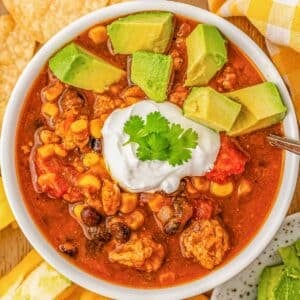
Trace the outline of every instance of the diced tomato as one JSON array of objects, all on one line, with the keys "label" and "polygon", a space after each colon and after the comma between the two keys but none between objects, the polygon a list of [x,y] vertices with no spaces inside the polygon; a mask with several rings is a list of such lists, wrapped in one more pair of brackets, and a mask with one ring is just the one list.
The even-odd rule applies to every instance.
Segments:
[{"label": "diced tomato", "polygon": [[195,218],[199,220],[202,219],[211,219],[215,210],[214,207],[213,201],[212,201],[209,199],[194,199],[192,203],[193,203],[194,210],[194,214]]},{"label": "diced tomato", "polygon": [[231,175],[235,175],[243,173],[245,169],[245,165],[248,160],[248,156],[244,152],[237,143],[237,142],[227,136],[221,136],[221,145],[220,150],[213,168],[210,172],[206,174],[207,179],[218,183],[222,183],[227,182]]},{"label": "diced tomato", "polygon": [[66,193],[68,189],[68,185],[67,184],[60,176],[56,176],[54,181],[49,182],[49,184],[41,186],[41,188],[43,192],[48,194],[50,197],[55,198],[60,198]]},{"label": "diced tomato", "polygon": [[46,193],[53,198],[63,198],[69,202],[75,202],[81,200],[82,196],[81,191],[77,187],[77,178],[79,174],[73,166],[65,165],[60,159],[53,156],[53,157],[43,160],[38,158],[36,161],[36,171],[38,176],[48,173],[53,173],[56,175],[54,180],[47,185],[41,186],[41,190]]}]

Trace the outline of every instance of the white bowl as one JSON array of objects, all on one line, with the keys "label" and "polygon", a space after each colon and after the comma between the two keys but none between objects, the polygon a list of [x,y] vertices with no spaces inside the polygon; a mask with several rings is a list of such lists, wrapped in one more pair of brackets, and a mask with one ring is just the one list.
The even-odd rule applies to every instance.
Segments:
[{"label": "white bowl", "polygon": [[294,192],[298,171],[298,156],[286,152],[281,185],[277,197],[276,202],[264,224],[249,245],[234,258],[224,265],[203,278],[184,284],[169,288],[148,290],[130,288],[110,283],[92,276],[88,274],[66,260],[50,245],[34,223],[23,202],[16,175],[15,154],[15,140],[17,124],[25,97],[37,76],[50,57],[65,44],[83,31],[97,23],[124,15],[140,11],[159,10],[169,11],[195,20],[199,22],[212,24],[216,26],[233,42],[244,51],[257,66],[266,79],[275,83],[279,89],[284,101],[288,108],[288,113],[284,121],[284,130],[286,135],[291,138],[298,139],[298,127],[291,99],[284,83],[276,69],[261,49],[247,36],[241,31],[225,20],[213,14],[194,6],[168,1],[139,1],[115,5],[99,10],[81,18],[68,26],[57,34],[42,47],[28,65],[19,79],[12,94],[6,112],[1,137],[1,159],[2,173],[5,190],[11,207],[19,225],[32,245],[49,264],[76,283],[94,292],[118,299],[180,299],[198,294],[209,290],[231,278],[252,262],[269,243],[281,224],[286,214]]}]

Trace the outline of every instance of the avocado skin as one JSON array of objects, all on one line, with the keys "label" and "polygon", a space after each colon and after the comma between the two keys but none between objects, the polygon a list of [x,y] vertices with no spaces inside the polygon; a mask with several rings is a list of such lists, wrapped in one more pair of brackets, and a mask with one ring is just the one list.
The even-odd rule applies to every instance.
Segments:
[{"label": "avocado skin", "polygon": [[174,15],[169,12],[151,11],[153,12],[145,12],[134,14],[118,19],[106,27],[115,53],[120,54],[131,54],[137,51],[145,50],[146,51],[151,51],[157,53],[164,53],[168,47],[172,38],[174,31]]},{"label": "avocado skin", "polygon": [[145,93],[149,98],[157,102],[164,102],[167,98],[167,94],[171,75],[172,71],[172,59],[170,55],[157,54],[152,52],[143,51],[139,51],[134,53],[132,57],[131,72],[131,79],[133,83],[138,85]]},{"label": "avocado skin", "polygon": [[206,24],[199,24],[186,39],[187,52],[188,58],[187,77],[185,83],[186,86],[201,86],[206,85],[223,66],[227,61],[227,51],[224,39],[218,29],[214,26]]},{"label": "avocado skin", "polygon": [[202,124],[216,131],[229,131],[233,125],[240,112],[241,108],[240,104],[219,93],[213,89],[209,87],[194,87],[190,93],[185,101],[183,106],[184,116],[194,121]]},{"label": "avocado skin", "polygon": [[63,82],[76,87],[100,93],[104,92],[110,85],[121,80],[121,78],[126,76],[126,72],[112,65],[101,58],[93,54],[85,49],[74,43],[70,43],[55,54],[49,61],[49,67],[55,76]]},{"label": "avocado skin", "polygon": [[228,134],[232,136],[240,135],[252,132],[256,130],[268,127],[281,121],[285,117],[287,108],[283,103],[279,92],[275,84],[271,82],[265,82],[263,83],[233,91],[234,92],[225,93],[226,96],[242,104],[242,109],[240,114],[232,128]]}]

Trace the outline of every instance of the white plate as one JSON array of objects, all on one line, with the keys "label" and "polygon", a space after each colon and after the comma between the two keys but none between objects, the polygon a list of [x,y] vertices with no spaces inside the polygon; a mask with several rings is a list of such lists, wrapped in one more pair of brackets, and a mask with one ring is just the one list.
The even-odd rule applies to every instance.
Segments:
[{"label": "white plate", "polygon": [[270,265],[274,265],[282,262],[278,253],[278,248],[290,245],[300,238],[300,212],[295,214],[288,216],[271,242],[258,258],[239,274],[222,285],[218,286],[213,292],[211,300],[223,300],[248,299],[246,300],[256,299],[257,293],[257,286],[259,277],[264,267]]}]

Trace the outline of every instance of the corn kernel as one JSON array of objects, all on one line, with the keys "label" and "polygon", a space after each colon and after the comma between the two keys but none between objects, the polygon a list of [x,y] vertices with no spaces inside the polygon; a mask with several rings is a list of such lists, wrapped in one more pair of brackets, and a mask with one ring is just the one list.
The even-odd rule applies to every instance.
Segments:
[{"label": "corn kernel", "polygon": [[70,128],[73,133],[79,133],[87,129],[88,125],[88,121],[84,119],[80,119],[75,121],[71,124]]},{"label": "corn kernel", "polygon": [[43,93],[44,96],[47,101],[51,102],[53,101],[60,96],[63,91],[63,84],[60,82],[58,81],[53,84],[53,85],[46,88]]},{"label": "corn kernel", "polygon": [[55,143],[59,142],[60,138],[53,132],[49,130],[42,130],[39,135],[41,142],[45,144]]},{"label": "corn kernel", "polygon": [[57,155],[62,157],[66,157],[68,153],[63,147],[62,145],[55,144],[54,147],[54,151],[56,155],[57,153]]},{"label": "corn kernel", "polygon": [[191,195],[198,194],[199,194],[199,192],[195,187],[190,181],[187,181],[185,187],[186,192]]},{"label": "corn kernel", "polygon": [[77,217],[79,219],[81,219],[81,213],[83,209],[83,208],[86,206],[82,204],[78,204],[74,206],[73,211],[73,212],[76,218]]},{"label": "corn kernel", "polygon": [[85,154],[83,160],[83,165],[86,167],[90,167],[97,164],[99,162],[100,158],[98,154],[92,152],[88,152],[90,153]]},{"label": "corn kernel", "polygon": [[123,213],[129,213],[135,210],[137,203],[138,197],[137,199],[137,194],[129,193],[122,193],[121,196],[121,206],[119,210]]},{"label": "corn kernel", "polygon": [[158,212],[160,209],[164,204],[165,200],[163,196],[159,194],[156,194],[148,200],[148,204],[150,208],[153,212]]},{"label": "corn kernel", "polygon": [[97,189],[97,190],[100,189],[100,181],[96,176],[89,174],[85,174],[87,175],[84,175],[80,178],[78,183],[80,187],[91,187]]},{"label": "corn kernel", "polygon": [[99,118],[91,120],[90,125],[90,131],[91,135],[95,138],[101,138],[102,135],[101,130],[103,125],[103,121]]},{"label": "corn kernel", "polygon": [[252,190],[252,185],[250,181],[246,179],[242,178],[240,182],[238,188],[238,192],[237,190],[238,197],[242,197],[248,195]]},{"label": "corn kernel", "polygon": [[88,35],[88,36],[95,44],[99,44],[105,42],[107,39],[108,38],[106,28],[105,26],[97,26],[89,30]]},{"label": "corn kernel", "polygon": [[45,173],[47,174],[43,174],[39,176],[37,181],[39,185],[39,186],[43,187],[42,186],[48,185],[53,182],[55,181],[56,175],[55,173]]},{"label": "corn kernel", "polygon": [[57,105],[53,103],[47,103],[49,102],[42,104],[42,113],[48,116],[49,117],[55,117],[58,113],[58,107]]},{"label": "corn kernel", "polygon": [[206,179],[202,177],[201,177],[196,176],[191,178],[191,181],[193,185],[197,190],[197,191],[201,192],[205,192],[209,190],[210,186],[210,182]]},{"label": "corn kernel", "polygon": [[52,144],[46,144],[42,146],[37,149],[37,153],[40,158],[44,159],[53,155],[54,155],[55,151],[54,153],[54,145]]},{"label": "corn kernel", "polygon": [[127,226],[129,226],[132,230],[136,230],[141,227],[144,223],[144,218],[145,220],[143,213],[138,210],[136,210],[130,214],[125,216],[124,219],[125,222]]},{"label": "corn kernel", "polygon": [[233,191],[233,184],[234,183],[230,182],[224,184],[220,184],[213,182],[212,182],[210,186],[210,192],[216,196],[221,197],[225,197],[231,195]]}]

